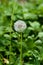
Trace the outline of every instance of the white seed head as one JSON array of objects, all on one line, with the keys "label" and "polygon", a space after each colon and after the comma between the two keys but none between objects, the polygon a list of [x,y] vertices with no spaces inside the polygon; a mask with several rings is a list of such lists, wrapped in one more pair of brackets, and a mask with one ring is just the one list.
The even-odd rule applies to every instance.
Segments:
[{"label": "white seed head", "polygon": [[18,32],[23,32],[26,28],[27,27],[25,22],[20,20],[19,20],[15,22],[14,25],[14,29]]}]

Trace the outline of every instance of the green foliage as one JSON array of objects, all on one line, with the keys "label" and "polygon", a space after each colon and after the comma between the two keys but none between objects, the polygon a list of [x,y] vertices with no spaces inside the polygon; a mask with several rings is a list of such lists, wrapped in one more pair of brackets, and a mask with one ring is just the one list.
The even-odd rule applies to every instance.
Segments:
[{"label": "green foliage", "polygon": [[[26,29],[24,33],[23,31],[23,40],[22,45],[23,49],[22,47],[23,51],[22,49],[23,54],[22,52],[23,56],[23,64],[26,65],[43,65],[43,0],[34,0],[37,2],[33,2],[32,0],[28,2],[24,2],[26,3],[24,4],[20,2],[20,3],[15,0],[9,0],[7,3],[6,0],[5,1],[5,3],[3,0],[1,1],[0,2],[0,65],[1,65],[5,64],[5,62],[4,64],[3,58],[7,59],[10,63],[11,64],[6,64],[7,65],[20,65],[20,41],[19,43],[20,39],[20,34],[14,30],[14,24],[17,20],[21,20],[25,21],[27,25],[27,29]],[[10,55],[10,60],[9,58]]]}]

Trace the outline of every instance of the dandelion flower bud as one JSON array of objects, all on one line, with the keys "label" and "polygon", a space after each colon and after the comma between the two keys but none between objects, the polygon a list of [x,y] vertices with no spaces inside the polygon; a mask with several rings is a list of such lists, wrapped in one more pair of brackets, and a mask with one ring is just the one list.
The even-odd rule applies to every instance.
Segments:
[{"label": "dandelion flower bud", "polygon": [[9,64],[9,63],[8,59],[4,58],[3,57],[4,63]]},{"label": "dandelion flower bud", "polygon": [[18,32],[23,32],[26,28],[27,27],[25,22],[20,20],[19,20],[15,22],[14,25],[14,29]]}]

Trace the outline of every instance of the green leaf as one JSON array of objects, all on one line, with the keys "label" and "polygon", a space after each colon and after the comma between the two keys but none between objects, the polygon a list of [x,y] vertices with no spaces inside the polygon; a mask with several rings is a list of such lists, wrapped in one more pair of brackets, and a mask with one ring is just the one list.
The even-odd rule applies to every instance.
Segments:
[{"label": "green leaf", "polygon": [[38,35],[39,38],[43,38],[43,32],[39,32]]},{"label": "green leaf", "polygon": [[34,20],[37,19],[37,15],[36,15],[32,13],[24,13],[23,15],[24,19],[30,19]]},{"label": "green leaf", "polygon": [[39,23],[36,21],[32,22],[29,22],[30,26],[32,27],[34,31],[39,31],[40,29],[40,23]]}]

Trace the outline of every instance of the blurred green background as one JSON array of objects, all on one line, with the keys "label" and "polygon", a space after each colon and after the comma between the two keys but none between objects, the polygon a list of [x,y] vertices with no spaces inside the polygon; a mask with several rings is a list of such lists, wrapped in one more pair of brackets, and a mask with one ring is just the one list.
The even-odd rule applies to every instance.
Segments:
[{"label": "blurred green background", "polygon": [[[22,50],[23,54],[23,65],[43,65],[43,0],[0,0],[0,65],[20,65],[20,61],[19,63],[20,59],[20,42],[18,41],[20,41],[19,37],[20,39],[20,34],[14,30],[14,24],[17,20],[21,20],[25,21],[27,25],[27,29],[26,29],[24,33],[23,31],[23,44],[22,42],[23,52]],[[9,63],[5,63],[4,57],[8,62],[9,60],[10,64]],[[10,56],[10,60],[9,58]]]}]

